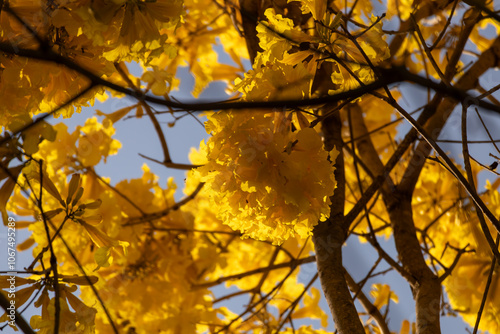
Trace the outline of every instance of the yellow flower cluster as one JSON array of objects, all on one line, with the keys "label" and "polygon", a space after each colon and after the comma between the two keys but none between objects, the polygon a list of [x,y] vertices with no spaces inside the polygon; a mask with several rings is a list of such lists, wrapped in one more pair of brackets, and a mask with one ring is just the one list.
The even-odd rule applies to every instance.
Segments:
[{"label": "yellow flower cluster", "polygon": [[[39,174],[43,172],[43,206],[45,214],[56,228],[64,224],[60,233],[88,275],[120,330],[141,333],[164,331],[191,333],[202,332],[225,325],[238,316],[223,307],[215,308],[211,291],[197,285],[216,280],[221,277],[238,274],[308,256],[313,250],[311,239],[290,238],[279,247],[251,239],[243,240],[220,221],[211,198],[212,190],[205,186],[193,200],[176,210],[148,222],[143,215],[155,213],[175,205],[174,195],[176,187],[171,178],[165,188],[158,184],[158,178],[144,165],[142,177],[118,182],[113,189],[107,186],[91,172],[77,163],[82,159],[77,143],[86,136],[102,138],[100,144],[93,148],[97,157],[106,157],[118,148],[111,137],[114,131],[111,124],[104,125],[91,119],[85,126],[70,134],[63,124],[56,125],[57,135],[53,142],[43,141],[36,156],[47,155],[42,172],[35,160],[22,170],[27,179],[21,179],[21,184],[29,182],[35,194],[39,194]],[[58,262],[61,321],[61,333],[113,333],[108,321],[91,288],[60,238],[55,238],[53,246]],[[298,282],[299,271],[285,267],[268,272],[266,281],[261,282],[261,275],[249,275],[228,283],[240,289],[251,291],[257,287],[265,294],[277,289],[275,283],[284,280],[283,285],[268,304],[285,313],[292,301],[303,294],[304,284]],[[41,308],[41,314],[31,317],[31,325],[42,333],[51,333],[53,329],[55,306],[53,277],[33,275],[31,279],[17,278],[18,285],[28,285],[18,291],[19,305],[27,303],[33,294],[39,293],[34,306]],[[300,148],[322,147],[315,130],[305,129],[301,135],[276,128],[281,140],[299,140],[295,144],[284,147],[287,163],[294,163],[294,154],[300,154]],[[321,319],[322,325],[327,326],[327,314],[318,306],[320,293],[314,288],[303,296],[303,305],[297,307],[291,317],[297,319],[308,317]],[[19,250],[25,250],[34,245],[33,256],[37,256],[48,243],[43,221],[18,221],[17,227],[29,227],[32,234],[28,240],[19,245]],[[17,186],[7,209],[20,216],[38,216],[36,204],[25,197]],[[262,310],[257,317],[245,322],[238,320],[235,328],[252,330],[257,327],[277,328],[280,320],[270,312]],[[189,174],[185,192],[190,195],[199,184],[200,172]],[[190,157],[197,164],[206,162],[206,148]],[[50,254],[47,250],[41,258],[46,268],[50,267]],[[332,173],[331,166],[326,160],[326,153],[320,150],[320,156],[326,161],[323,167]],[[260,114],[260,119],[268,122],[270,115]],[[77,298],[76,284],[80,287],[81,296]],[[300,196],[291,196],[292,201],[301,201]],[[7,282],[0,280],[0,288],[5,288]],[[66,152],[64,158],[56,152]],[[37,263],[34,270],[42,269]],[[6,320],[5,314],[0,320]]]},{"label": "yellow flower cluster", "polygon": [[[246,71],[241,58],[248,58],[245,40],[241,34],[234,28],[235,12],[231,2],[225,2],[223,7],[220,3],[211,0],[184,0],[184,11],[182,17],[182,23],[176,28],[175,33],[168,36],[169,45],[175,45],[177,53],[151,52],[145,63],[156,71],[174,76],[180,67],[188,66],[194,78],[194,84],[192,95],[196,98],[212,82],[220,80],[231,86],[235,78],[241,73]],[[226,61],[219,61],[222,55],[229,56],[234,64],[230,64]],[[176,88],[180,80],[174,77],[170,83],[172,87]],[[220,52],[222,46],[225,54]],[[158,77],[158,73],[153,74]]]},{"label": "yellow flower cluster", "polygon": [[[289,119],[284,117],[284,113],[278,112],[273,114],[248,111],[232,111],[217,113],[209,117],[206,128],[212,135],[205,148],[208,163],[194,171],[211,191],[210,196],[218,208],[218,217],[233,229],[241,231],[245,236],[260,240],[270,240],[278,245],[297,234],[303,238],[309,236],[313,228],[319,220],[324,221],[329,215],[330,198],[335,187],[332,164],[328,159],[328,154],[323,148],[322,140],[315,130],[307,128],[292,132]],[[329,159],[335,159],[337,152],[333,150]]]},{"label": "yellow flower cluster", "polygon": [[[68,1],[46,3],[39,0],[14,0],[9,2],[10,9],[43,38],[51,52],[61,56],[99,77],[107,78],[118,83],[123,83],[115,68],[114,63],[124,61],[146,61],[155,55],[162,54],[166,57],[172,57],[176,55],[175,47],[167,42],[167,37],[178,25],[183,9],[181,0],[160,0],[156,1],[124,0]],[[14,132],[30,121],[32,116],[39,113],[55,110],[89,86],[90,80],[59,63],[43,62],[37,59],[18,57],[12,54],[1,52],[0,57],[0,99],[13,102],[0,105],[0,126]],[[1,18],[0,43],[22,49],[30,49],[43,57],[44,53],[34,35],[9,12],[2,9]],[[104,87],[99,87],[79,98],[70,105],[57,111],[56,115],[61,114],[65,117],[70,117],[75,109],[79,112],[82,106],[92,106],[95,97],[105,99]],[[153,93],[162,93],[165,89],[156,87],[160,85],[166,86],[165,81],[160,81],[154,88]],[[169,75],[161,72],[160,77],[171,79]],[[151,77],[146,77],[145,81],[152,81]]]},{"label": "yellow flower cluster", "polygon": [[[196,267],[199,272],[204,272],[209,281],[215,281],[221,278],[268,267],[272,263],[279,263],[288,262],[292,258],[303,258],[314,252],[313,244],[311,238],[301,239],[298,235],[289,239],[279,246],[274,246],[269,242],[264,242],[251,239],[244,239],[237,237],[239,233],[232,230],[217,217],[217,208],[214,204],[211,197],[213,191],[205,185],[193,200],[181,207],[185,213],[193,216],[195,228],[207,231],[214,231],[214,233],[205,233],[202,238],[197,239],[196,244],[191,253],[195,261]],[[291,302],[304,292],[304,284],[299,282],[299,277],[313,273],[284,268],[276,269],[266,273],[266,280],[262,282],[262,276],[258,274],[241,277],[241,279],[226,281],[226,287],[235,287],[243,291],[252,291],[257,286],[264,295],[274,291],[274,297],[268,302],[281,314],[287,310]],[[294,319],[309,318],[320,319],[323,327],[327,327],[329,317],[319,305],[320,292],[312,286],[310,293],[303,295],[303,305],[297,307],[290,317]],[[238,320],[234,326],[239,329],[238,333],[245,330],[254,330],[263,326],[269,329],[277,328],[279,321],[272,313],[262,311],[249,321]],[[185,194],[191,194],[200,182],[200,173],[189,173],[186,182]],[[191,162],[195,164],[206,164],[206,149],[204,145],[199,152],[193,149],[190,155]],[[217,311],[229,321],[238,316],[222,307]],[[276,282],[283,282],[281,288],[276,291]],[[214,245],[223,245],[223,251],[217,249]]]}]

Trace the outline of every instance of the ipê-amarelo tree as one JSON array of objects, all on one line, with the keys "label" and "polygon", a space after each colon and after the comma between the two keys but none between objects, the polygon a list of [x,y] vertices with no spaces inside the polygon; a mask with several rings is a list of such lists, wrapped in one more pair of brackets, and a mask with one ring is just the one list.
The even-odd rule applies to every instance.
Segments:
[{"label": "ip\u00ea-amarelo tree", "polygon": [[[491,124],[483,119],[500,112],[494,70],[500,62],[499,16],[494,2],[425,0],[416,2],[355,0],[342,2],[321,0],[265,1],[237,0],[81,0],[61,1],[13,0],[0,3],[0,123],[3,130],[0,140],[0,206],[5,230],[7,268],[2,268],[0,302],[6,312],[1,318],[4,331],[19,329],[26,333],[324,333],[331,318],[338,333],[441,333],[440,318],[459,315],[475,330],[500,333],[500,277],[497,273],[500,199],[496,167],[500,154]],[[127,152],[114,137],[116,121],[147,117],[156,131],[163,157],[141,157],[148,163],[187,171],[183,199],[175,200],[176,185],[171,178],[164,186],[145,164],[140,178],[119,181],[97,173],[95,167],[111,155]],[[170,117],[170,125],[201,110],[209,138],[189,153],[190,164],[171,161],[164,120]],[[391,300],[398,300],[389,282],[373,284],[387,269],[400,275],[412,290],[416,316],[389,324]],[[195,98],[213,81],[223,81],[232,96],[226,101],[179,101],[170,94],[179,86],[179,68],[187,66],[196,81],[192,93]],[[350,237],[371,245],[378,258],[360,281],[354,279],[342,265],[342,247]],[[464,159],[451,159],[444,150],[440,138],[453,111],[461,116],[456,128]],[[492,155],[488,162],[475,159],[469,148],[467,112],[489,140],[483,141],[482,150]],[[94,114],[87,107],[97,100],[126,98],[133,100],[127,107]],[[53,125],[46,122],[48,116],[70,118],[74,112],[89,114],[86,122],[71,132],[63,122]],[[22,270],[16,267],[16,253],[32,249],[33,261]],[[315,262],[318,270],[306,283],[299,280],[300,266]],[[411,105],[404,100],[421,88],[426,89],[427,97]],[[244,296],[249,302],[239,311],[229,299]],[[31,304],[37,313],[28,320],[21,312]],[[214,297],[214,287],[232,287],[225,295]],[[17,240],[17,229],[30,230],[27,240]],[[143,70],[138,77],[129,72],[132,61]],[[319,307],[320,293],[325,297],[330,310]],[[311,327],[312,319],[319,319],[322,329]],[[319,277],[322,292],[312,286]],[[232,62],[218,61],[223,52]],[[386,250],[387,243],[395,244],[395,251]],[[492,179],[485,184],[479,172]]]}]

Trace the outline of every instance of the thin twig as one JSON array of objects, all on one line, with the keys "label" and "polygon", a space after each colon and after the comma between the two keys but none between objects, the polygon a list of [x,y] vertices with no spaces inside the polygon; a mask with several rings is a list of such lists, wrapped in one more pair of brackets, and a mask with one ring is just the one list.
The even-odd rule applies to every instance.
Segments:
[{"label": "thin twig", "polygon": [[459,1],[457,0],[453,1],[453,5],[449,16],[445,25],[431,47],[428,49],[432,50],[437,47],[437,46],[441,40],[444,36],[446,31],[450,24],[453,16],[455,12],[456,7]]},{"label": "thin twig", "polygon": [[391,333],[385,320],[383,315],[381,314],[379,309],[371,302],[367,296],[363,293],[361,289],[347,271],[343,271],[347,282],[352,292],[358,296],[358,299],[363,306],[366,311],[375,321],[380,329],[381,333],[385,334],[389,334]]},{"label": "thin twig", "polygon": [[[164,155],[164,162],[168,163],[172,162],[166,140],[162,129],[155,115],[148,104],[144,100],[140,100],[140,103],[144,108],[146,112],[150,118],[153,125],[160,141],[161,145]],[[134,91],[138,95],[142,94],[142,92],[132,81],[125,72],[121,66],[126,66],[122,64],[114,63],[115,68],[121,76]]]},{"label": "thin twig", "polygon": [[124,194],[105,180],[99,175],[95,172],[94,168],[91,167],[87,170],[105,185],[108,187],[118,195],[128,202],[130,204],[138,211],[142,214],[144,215],[145,213],[137,204],[130,199]]},{"label": "thin twig", "polygon": [[279,333],[281,329],[284,325],[285,324],[287,319],[291,319],[291,316],[295,308],[303,297],[304,295],[309,289],[319,276],[317,272],[304,288],[298,297],[280,314],[282,314],[286,313],[288,309],[289,310],[288,315],[284,317],[283,318],[283,319],[279,324],[276,330],[276,333]]},{"label": "thin twig", "polygon": [[167,215],[172,211],[177,210],[184,205],[195,198],[195,197],[203,187],[204,183],[201,182],[193,192],[182,200],[167,208],[158,212],[142,215],[144,216],[130,218],[126,223],[122,224],[122,226],[129,226],[141,224],[154,220],[158,219]]},{"label": "thin twig", "polygon": [[476,107],[475,109],[476,113],[484,128],[490,140],[490,141],[494,146],[498,153],[500,153],[500,150],[493,139],[490,132],[488,128],[484,122],[483,119],[480,114]]},{"label": "thin twig", "polygon": [[174,232],[179,232],[188,233],[193,232],[211,234],[223,234],[240,236],[242,235],[240,232],[232,231],[208,230],[198,229],[178,228],[169,228],[153,227],[153,230],[157,231]]},{"label": "thin twig", "polygon": [[441,264],[442,267],[445,268],[445,272],[439,277],[439,281],[442,283],[448,276],[452,274],[454,269],[458,263],[460,258],[462,254],[470,252],[474,252],[471,250],[466,250],[469,245],[468,243],[464,248],[460,249],[456,249],[453,247],[451,247],[457,251],[457,255],[455,257],[453,262],[449,268],[447,268]]},{"label": "thin twig", "polygon": [[234,297],[249,293],[255,292],[255,290],[253,289],[250,289],[246,290],[240,290],[221,297],[213,300],[211,304],[215,304],[225,300],[230,299]]},{"label": "thin twig", "polygon": [[[49,250],[49,245],[47,245],[40,251],[32,262],[27,268],[29,271],[33,270],[34,267],[38,261],[42,259],[44,253]],[[66,215],[62,222],[50,240],[49,244],[51,244],[59,234],[68,218]]]},{"label": "thin twig", "polygon": [[194,168],[200,167],[201,165],[184,164],[180,163],[166,162],[162,162],[158,160],[151,158],[139,153],[139,155],[143,158],[159,164],[163,165],[168,168],[184,170],[190,170]]},{"label": "thin twig", "polygon": [[220,333],[228,329],[234,323],[240,319],[246,314],[248,313],[255,307],[262,303],[261,307],[254,311],[248,318],[243,321],[244,322],[253,317],[254,315],[259,313],[269,302],[272,298],[268,298],[278,292],[285,282],[288,279],[295,269],[295,267],[292,267],[284,278],[278,282],[278,284],[269,292],[263,296],[257,301],[248,305],[244,311],[215,333],[216,334]]},{"label": "thin twig", "polygon": [[273,265],[268,267],[264,267],[249,271],[233,275],[222,277],[214,281],[200,284],[193,285],[193,289],[203,289],[218,285],[226,281],[242,279],[242,278],[256,274],[258,274],[273,270],[290,267],[293,268],[306,263],[316,262],[315,254],[310,256],[285,262]]},{"label": "thin twig", "polygon": [[412,21],[413,25],[421,44],[423,47],[426,54],[434,69],[437,73],[441,79],[443,83],[450,87],[452,87],[451,86],[449,82],[437,64],[432,55],[431,51],[427,45],[423,36],[413,15],[414,14],[410,14],[410,18]]},{"label": "thin twig", "polygon": [[[500,142],[500,139],[499,139],[491,141],[492,140],[468,140],[467,143],[470,144],[482,144],[495,142],[496,143]],[[462,140],[457,140],[443,139],[439,139],[435,141],[438,142],[445,143],[462,144]]]},{"label": "thin twig", "polygon": [[[489,272],[488,277],[485,288],[483,294],[479,310],[478,311],[474,328],[473,333],[473,334],[477,333],[481,318],[486,302],[488,295],[489,290],[495,270],[494,271],[497,260],[493,257],[491,262],[491,266]],[[498,235],[497,236],[496,242],[497,248],[500,241],[500,234]]]},{"label": "thin twig", "polygon": [[43,160],[39,160],[40,176],[40,189],[38,201],[38,206],[43,222],[45,230],[50,251],[50,264],[52,269],[53,275],[53,285],[55,293],[55,315],[54,330],[54,334],[59,334],[60,316],[61,309],[60,302],[60,294],[58,276],[58,266],[57,261],[53,247],[52,243],[52,239],[50,236],[50,232],[47,221],[46,215],[44,214],[42,202],[43,188]]},{"label": "thin twig", "polygon": [[62,109],[70,105],[74,102],[81,97],[86,94],[95,87],[93,84],[91,84],[85,88],[80,92],[49,112],[37,118],[32,122],[25,125],[19,129],[12,135],[8,133],[5,133],[5,137],[0,141],[0,146],[2,146],[10,140],[11,140],[14,135],[19,134],[29,129],[39,123],[50,117],[57,112]]},{"label": "thin twig", "polygon": [[[487,208],[482,200],[478,196],[474,182],[474,178],[470,162],[469,152],[467,144],[467,111],[468,107],[464,102],[462,105],[462,124],[461,128],[463,143],[462,150],[464,161],[464,166],[467,176],[465,183],[467,183],[469,189],[467,189],[470,195],[475,197],[479,200],[474,200],[474,204],[479,222],[484,235],[493,253],[493,255],[500,263],[500,255],[485,220],[484,216],[486,212],[478,206],[481,204]],[[499,223],[488,208],[487,210],[493,218],[493,220],[489,217],[488,217],[497,230],[497,234],[500,233],[500,229],[498,227]],[[459,175],[464,178],[462,174]]]}]

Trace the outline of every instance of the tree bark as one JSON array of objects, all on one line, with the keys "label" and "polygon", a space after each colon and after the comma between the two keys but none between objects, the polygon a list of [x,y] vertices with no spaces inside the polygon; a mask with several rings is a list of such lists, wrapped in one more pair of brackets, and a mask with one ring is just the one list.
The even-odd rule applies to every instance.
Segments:
[{"label": "tree bark", "polygon": [[340,152],[335,162],[335,177],[337,184],[334,194],[331,198],[332,203],[330,213],[330,217],[326,222],[321,222],[314,228],[312,240],[315,246],[317,267],[321,285],[332,314],[338,333],[343,334],[364,334],[365,332],[354,304],[353,299],[344,276],[344,270],[342,262],[342,247],[346,239],[347,233],[343,230],[345,190],[344,165],[341,132],[342,124],[338,113],[322,122],[325,139],[325,149],[330,150],[334,147]]},{"label": "tree bark", "polygon": [[391,197],[392,203],[386,201],[393,232],[396,248],[400,259],[404,269],[412,275],[415,279],[416,283],[411,286],[413,295],[415,301],[417,332],[419,334],[436,334],[441,333],[440,328],[440,315],[441,285],[438,278],[427,265],[424,258],[417,235],[412,215],[411,199],[411,195],[397,192]]}]

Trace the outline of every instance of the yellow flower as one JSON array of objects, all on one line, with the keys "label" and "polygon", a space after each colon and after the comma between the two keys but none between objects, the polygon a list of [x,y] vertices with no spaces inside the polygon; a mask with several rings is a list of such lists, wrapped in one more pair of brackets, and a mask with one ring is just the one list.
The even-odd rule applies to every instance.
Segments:
[{"label": "yellow flower", "polygon": [[[312,228],[321,220],[326,220],[329,214],[330,197],[335,187],[332,164],[328,160],[328,154],[323,148],[322,140],[315,130],[307,128],[292,133],[289,119],[283,118],[281,113],[276,113],[276,121],[271,115],[260,112],[239,111],[217,113],[209,117],[206,128],[213,133],[207,144],[207,155],[208,163],[194,172],[199,174],[209,191],[209,195],[218,207],[218,217],[233,229],[241,231],[245,236],[260,240],[270,240],[278,245],[297,234],[304,238],[311,234]],[[333,150],[331,159],[335,158],[337,152]]]},{"label": "yellow flower", "polygon": [[79,159],[83,164],[85,166],[94,166],[98,164],[103,156],[105,162],[108,155],[116,154],[121,145],[119,141],[111,138],[115,131],[110,121],[106,119],[104,120],[103,124],[99,123],[95,117],[88,119],[83,127],[77,127],[77,131],[81,131],[82,134],[78,142],[77,155]]}]

